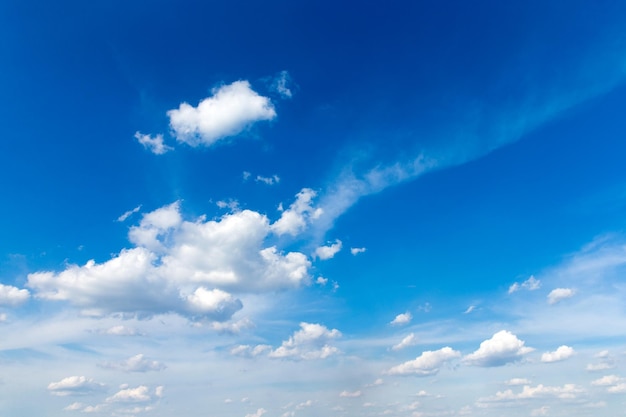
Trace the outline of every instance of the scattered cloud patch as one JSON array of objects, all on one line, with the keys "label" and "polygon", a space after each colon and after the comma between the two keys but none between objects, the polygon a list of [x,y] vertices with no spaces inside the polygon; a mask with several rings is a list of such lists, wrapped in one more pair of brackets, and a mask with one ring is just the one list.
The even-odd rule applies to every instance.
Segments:
[{"label": "scattered cloud patch", "polygon": [[120,370],[126,372],[137,372],[160,371],[165,369],[166,367],[163,363],[145,358],[143,354],[137,354],[121,362],[106,362],[101,365],[105,368]]},{"label": "scattered cloud patch", "polygon": [[269,345],[265,345],[261,344],[261,345],[252,346],[248,345],[240,345],[233,347],[230,351],[231,355],[245,357],[256,357],[267,353],[271,351],[272,347]]},{"label": "scattered cloud patch", "polygon": [[570,298],[575,295],[575,290],[568,288],[556,288],[549,293],[547,297],[548,303],[552,305],[556,304],[565,299]]},{"label": "scattered cloud patch", "polygon": [[122,389],[116,393],[112,396],[107,398],[106,401],[108,403],[141,403],[150,402],[152,399],[149,392],[149,387],[142,385],[135,388],[130,388]]},{"label": "scattered cloud patch", "polygon": [[270,98],[261,96],[251,89],[249,82],[241,80],[212,89],[213,96],[203,99],[196,108],[187,103],[180,104],[179,108],[168,111],[172,133],[179,142],[183,142],[193,147],[204,146],[211,146],[221,139],[239,134],[246,128],[259,121],[271,120],[276,117],[276,112]]},{"label": "scattered cloud patch", "polygon": [[346,398],[356,398],[361,397],[362,393],[360,390],[354,391],[352,392],[345,390],[339,394],[339,397]]},{"label": "scattered cloud patch", "polygon": [[463,362],[473,366],[487,367],[500,366],[520,360],[524,355],[533,351],[535,349],[525,346],[525,342],[519,339],[513,334],[508,331],[502,330],[493,335],[490,339],[483,341],[480,345],[479,349],[463,358]]},{"label": "scattered cloud patch", "polygon": [[520,290],[523,289],[530,291],[538,290],[541,286],[541,282],[533,276],[530,276],[527,280],[521,283],[516,282],[509,287],[508,293],[511,294]]},{"label": "scattered cloud patch", "polygon": [[271,89],[279,94],[283,99],[288,99],[292,98],[293,94],[292,88],[293,82],[290,75],[287,71],[280,71],[274,78],[271,84]]},{"label": "scattered cloud patch", "polygon": [[505,385],[511,386],[530,385],[531,383],[531,381],[525,378],[513,378],[505,382]]},{"label": "scattered cloud patch", "polygon": [[414,333],[411,333],[402,339],[402,341],[395,345],[390,348],[394,351],[402,350],[403,349],[407,347],[416,345],[417,343],[417,339]]},{"label": "scattered cloud patch", "polygon": [[315,256],[321,260],[327,260],[333,258],[342,248],[342,243],[338,238],[333,244],[316,248],[315,252]]},{"label": "scattered cloud patch", "polygon": [[404,376],[408,375],[423,376],[429,376],[437,374],[439,371],[441,366],[450,360],[461,356],[460,352],[456,351],[449,347],[445,347],[435,351],[424,351],[420,356],[415,359],[393,367],[387,371],[387,374],[392,375],[399,375]]},{"label": "scattered cloud patch", "polygon": [[478,403],[510,402],[538,398],[545,398],[574,399],[580,394],[586,391],[582,388],[574,384],[566,384],[560,387],[558,386],[545,386],[541,384],[534,387],[528,385],[524,385],[521,392],[514,392],[510,389],[497,392],[495,396],[479,399]]},{"label": "scattered cloud patch", "polygon": [[144,148],[157,155],[161,155],[166,153],[174,149],[164,143],[164,139],[162,134],[158,134],[154,137],[148,134],[143,134],[137,131],[134,136],[140,144],[144,146]]},{"label": "scattered cloud patch", "polygon": [[265,409],[261,408],[258,408],[256,412],[248,414],[247,413],[245,417],[260,417],[265,414],[266,414],[267,411]]},{"label": "scattered cloud patch", "polygon": [[350,248],[350,250],[351,254],[355,256],[361,253],[367,252],[365,251],[368,250],[364,247],[356,248],[352,247],[354,248]]},{"label": "scattered cloud patch", "polygon": [[265,184],[270,185],[278,184],[280,181],[280,177],[277,175],[273,175],[269,177],[265,177],[258,175],[255,179],[256,182],[261,182]]},{"label": "scattered cloud patch", "polygon": [[140,211],[140,210],[142,206],[140,205],[132,209],[127,211],[118,217],[117,221],[119,222],[123,222],[127,219],[132,215]]},{"label": "scattered cloud patch", "polygon": [[20,305],[27,301],[30,297],[30,292],[26,289],[20,289],[16,287],[9,285],[0,284],[0,306],[12,306],[12,307]]},{"label": "scattered cloud patch", "polygon": [[626,379],[615,375],[607,375],[602,377],[591,382],[592,385],[597,386],[611,386],[616,385],[625,381],[626,381]]},{"label": "scattered cloud patch", "polygon": [[47,388],[50,393],[57,396],[63,396],[86,395],[96,392],[102,391],[105,387],[105,385],[94,380],[83,376],[72,376],[61,379],[61,381],[50,383]]},{"label": "scattered cloud patch", "polygon": [[329,330],[327,327],[319,324],[301,322],[300,325],[300,330],[296,331],[290,338],[282,343],[281,346],[269,353],[269,357],[274,358],[303,359],[303,360],[324,359],[328,357],[340,353],[336,347],[330,345],[329,342],[340,337],[342,333],[335,329]]},{"label": "scattered cloud patch", "polygon": [[410,312],[406,312],[404,313],[398,314],[389,324],[393,326],[397,326],[409,324],[412,320],[412,316]]},{"label": "scattered cloud patch", "polygon": [[556,351],[543,353],[541,357],[541,361],[547,363],[562,361],[574,355],[574,349],[565,345],[561,345],[563,346],[558,347]]}]

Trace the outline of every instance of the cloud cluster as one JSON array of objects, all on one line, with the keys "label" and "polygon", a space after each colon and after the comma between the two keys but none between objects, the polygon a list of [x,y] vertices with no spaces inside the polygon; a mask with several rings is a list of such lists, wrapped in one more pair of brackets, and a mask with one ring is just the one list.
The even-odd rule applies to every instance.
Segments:
[{"label": "cloud cluster", "polygon": [[101,365],[105,368],[121,370],[125,372],[137,372],[160,371],[165,369],[166,367],[163,363],[145,358],[143,354],[137,354],[121,362],[107,362]]},{"label": "cloud cluster", "polygon": [[321,260],[325,260],[333,258],[342,248],[342,243],[338,238],[334,243],[326,246],[321,246],[315,249],[315,256]]},{"label": "cloud cluster", "polygon": [[286,210],[282,210],[282,204],[279,208],[282,212],[281,216],[271,227],[272,231],[279,236],[286,234],[294,236],[303,231],[311,221],[318,219],[323,213],[323,209],[313,207],[313,200],[317,194],[314,190],[307,188],[303,188],[296,196],[296,201]]},{"label": "cloud cluster", "polygon": [[509,287],[508,293],[511,294],[521,289],[524,289],[530,291],[535,291],[541,287],[541,282],[533,276],[530,276],[527,280],[521,283],[516,282]]},{"label": "cloud cluster", "polygon": [[85,395],[101,391],[105,388],[105,385],[85,376],[70,376],[59,381],[50,383],[47,388],[50,393],[57,396]]},{"label": "cloud cluster", "polygon": [[574,399],[579,394],[585,392],[584,389],[574,384],[566,384],[561,387],[557,386],[545,386],[541,384],[534,387],[528,385],[524,385],[521,392],[514,393],[511,389],[497,392],[495,396],[479,399],[478,403],[507,402],[537,398],[543,398],[550,397],[562,399]]},{"label": "cloud cluster", "polygon": [[575,354],[574,349],[565,345],[561,345],[556,351],[552,352],[547,352],[541,355],[541,361],[548,363],[561,361],[566,359]]},{"label": "cloud cluster", "polygon": [[241,80],[213,89],[213,96],[203,99],[196,108],[187,103],[180,104],[179,108],[170,110],[166,113],[170,119],[170,126],[175,137],[179,142],[183,142],[193,147],[212,145],[221,139],[241,133],[246,128],[257,121],[270,120],[276,118],[276,112],[270,99],[262,96],[252,90],[248,81]]},{"label": "cloud cluster", "polygon": [[[244,305],[233,293],[261,292],[292,288],[308,284],[310,280],[309,271],[311,263],[307,256],[299,252],[284,253],[275,246],[266,245],[266,240],[273,234],[279,235],[285,232],[297,233],[305,228],[307,223],[305,219],[312,210],[311,201],[314,193],[306,188],[298,194],[296,201],[273,225],[266,216],[251,210],[235,211],[215,220],[207,220],[203,217],[190,221],[184,220],[180,210],[180,203],[176,202],[145,214],[139,224],[130,228],[129,239],[136,247],[123,250],[108,261],[99,264],[92,260],[81,266],[71,265],[61,272],[38,272],[29,274],[27,286],[33,290],[37,298],[49,300],[66,301],[93,315],[120,313],[138,316],[173,312],[184,316],[218,322],[228,321]],[[29,292],[3,286],[0,290],[7,300],[26,299]]]}]

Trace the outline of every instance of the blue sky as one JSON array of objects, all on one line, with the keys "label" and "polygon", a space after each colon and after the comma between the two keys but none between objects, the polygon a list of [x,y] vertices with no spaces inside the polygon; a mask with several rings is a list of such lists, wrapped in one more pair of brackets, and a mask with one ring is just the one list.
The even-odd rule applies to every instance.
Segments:
[{"label": "blue sky", "polygon": [[30,415],[287,417],[304,416],[620,416],[626,408],[626,221],[625,121],[626,95],[626,6],[620,2],[496,1],[335,2],[67,1],[54,3],[9,0],[0,3],[0,105],[2,109],[0,239],[0,415]]}]

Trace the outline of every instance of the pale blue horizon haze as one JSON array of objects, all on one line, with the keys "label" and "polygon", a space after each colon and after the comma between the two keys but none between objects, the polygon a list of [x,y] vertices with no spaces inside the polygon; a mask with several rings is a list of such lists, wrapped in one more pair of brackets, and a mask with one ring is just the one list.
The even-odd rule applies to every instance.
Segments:
[{"label": "pale blue horizon haze", "polygon": [[0,416],[255,417],[370,416],[426,417],[433,416],[626,416],[626,31],[626,3],[618,1],[401,1],[381,2],[279,1],[6,1],[0,2],[0,101],[3,132],[0,142]]}]

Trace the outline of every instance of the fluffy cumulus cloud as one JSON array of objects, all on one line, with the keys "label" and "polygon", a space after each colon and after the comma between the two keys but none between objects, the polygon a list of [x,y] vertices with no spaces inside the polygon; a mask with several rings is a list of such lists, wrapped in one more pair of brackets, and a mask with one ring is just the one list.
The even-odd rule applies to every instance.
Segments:
[{"label": "fluffy cumulus cloud", "polygon": [[315,252],[315,256],[321,260],[325,260],[333,258],[342,248],[342,243],[338,238],[335,242],[329,245],[316,248]]},{"label": "fluffy cumulus cloud", "polygon": [[561,345],[563,346],[558,347],[556,351],[552,352],[547,352],[541,355],[541,361],[546,363],[555,362],[561,361],[569,358],[575,353],[573,348],[565,345]]},{"label": "fluffy cumulus cloud", "polygon": [[445,347],[435,351],[424,351],[420,356],[415,359],[393,367],[387,371],[387,374],[392,375],[403,375],[428,376],[437,374],[442,366],[443,365],[450,360],[461,356],[461,353],[449,347]]},{"label": "fluffy cumulus cloud", "polygon": [[50,383],[47,388],[50,393],[57,396],[85,395],[101,391],[105,388],[105,385],[85,376],[70,376],[59,381]]},{"label": "fluffy cumulus cloud", "polygon": [[323,212],[322,208],[313,208],[313,200],[317,194],[314,190],[306,188],[300,191],[296,196],[296,201],[286,210],[282,210],[281,216],[271,227],[273,232],[279,236],[286,234],[294,236],[306,229],[307,225],[312,221],[320,217]]},{"label": "fluffy cumulus cloud", "polygon": [[493,335],[490,339],[483,341],[475,352],[465,356],[463,360],[466,364],[484,367],[500,366],[512,362],[520,360],[524,355],[533,351],[535,349],[525,346],[525,342],[519,339],[513,334],[508,331],[502,330]]},{"label": "fluffy cumulus cloud", "polygon": [[138,354],[120,362],[107,362],[101,365],[106,368],[121,370],[127,372],[137,372],[160,371],[165,369],[166,367],[163,363],[145,358],[144,354]]},{"label": "fluffy cumulus cloud", "polygon": [[405,325],[411,322],[412,318],[412,316],[410,312],[407,312],[399,314],[390,322],[390,325],[396,326]]},{"label": "fluffy cumulus cloud", "polygon": [[0,284],[0,306],[16,306],[22,304],[29,299],[30,295],[29,291],[25,289],[20,289],[16,287],[8,285]]},{"label": "fluffy cumulus cloud", "polygon": [[511,294],[522,289],[533,291],[539,289],[541,286],[541,282],[533,276],[530,276],[527,280],[521,283],[516,282],[509,287],[508,293]]},{"label": "fluffy cumulus cloud", "polygon": [[174,149],[169,146],[165,145],[163,135],[159,134],[153,137],[147,134],[143,134],[137,131],[134,136],[137,141],[147,149],[151,152],[157,155],[162,155]]},{"label": "fluffy cumulus cloud", "polygon": [[[149,402],[153,399],[150,394],[149,389],[147,386],[142,385],[135,388],[128,388],[122,389],[116,393],[112,396],[108,397],[106,400],[107,403],[142,403]],[[155,390],[155,394],[157,393]]]},{"label": "fluffy cumulus cloud", "polygon": [[355,256],[366,251],[366,248],[364,247],[352,247],[354,248],[350,248],[350,250],[351,254]]},{"label": "fluffy cumulus cloud", "polygon": [[265,414],[266,414],[267,411],[265,409],[261,408],[258,408],[256,412],[248,414],[247,413],[245,417],[260,417]]},{"label": "fluffy cumulus cloud", "polygon": [[268,357],[275,358],[279,358],[302,359],[306,360],[315,359],[324,359],[339,352],[338,348],[331,346],[329,342],[342,336],[340,331],[336,329],[329,330],[326,326],[318,324],[301,322],[300,325],[300,330],[296,331],[288,340],[282,342],[281,346],[270,352]]},{"label": "fluffy cumulus cloud", "polygon": [[549,293],[547,297],[548,303],[552,305],[556,304],[565,299],[573,297],[575,293],[574,289],[566,288],[556,288]]},{"label": "fluffy cumulus cloud", "polygon": [[249,82],[241,80],[213,89],[213,96],[203,99],[196,108],[187,103],[180,104],[179,108],[166,112],[170,119],[170,126],[174,135],[179,142],[183,142],[193,147],[212,145],[221,139],[239,134],[245,129],[256,122],[266,120],[273,120],[276,116],[276,112],[272,103],[269,98],[261,96],[251,89]]},{"label": "fluffy cumulus cloud", "polygon": [[[87,313],[95,315],[118,313],[141,316],[172,312],[189,317],[216,322],[225,322],[244,306],[234,293],[264,292],[297,287],[310,283],[309,271],[311,263],[307,256],[299,252],[284,253],[275,246],[266,244],[266,240],[278,230],[284,230],[280,224],[284,216],[272,225],[266,216],[251,210],[235,211],[215,220],[207,220],[203,217],[190,221],[184,220],[180,210],[180,204],[176,202],[143,215],[139,224],[130,228],[129,239],[135,246],[122,251],[106,262],[98,263],[92,260],[83,265],[71,265],[61,272],[44,271],[29,274],[27,284],[39,299],[66,301],[81,308]],[[293,211],[301,213],[308,210],[302,208],[304,191],[298,195]],[[15,298],[28,296],[28,290],[9,289],[5,292]]]}]

